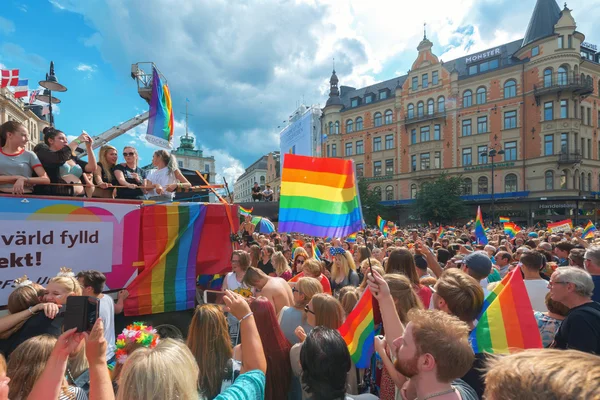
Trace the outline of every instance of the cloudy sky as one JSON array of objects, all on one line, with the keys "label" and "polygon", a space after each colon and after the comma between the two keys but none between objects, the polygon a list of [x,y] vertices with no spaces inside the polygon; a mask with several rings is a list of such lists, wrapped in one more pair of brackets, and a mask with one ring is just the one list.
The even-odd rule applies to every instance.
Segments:
[{"label": "cloudy sky", "polygon": [[[129,76],[131,63],[153,60],[168,80],[176,114],[176,137],[184,133],[185,99],[189,97],[190,129],[205,154],[216,156],[218,175],[227,177],[230,183],[261,155],[279,149],[278,128],[300,103],[325,105],[333,57],[341,85],[360,87],[405,74],[416,57],[416,47],[423,36],[423,23],[427,22],[427,35],[434,43],[434,52],[444,61],[476,52],[523,37],[535,4],[534,0],[421,0],[417,2],[384,0],[117,0],[3,0],[3,12],[0,18],[0,65],[21,69],[21,77],[30,79],[30,87],[43,78],[50,60],[55,60],[58,79],[70,89],[58,95],[62,100],[56,120],[57,126],[73,136],[84,129],[94,135],[147,110],[147,103],[138,96],[135,83]],[[593,30],[593,22],[600,20],[600,0],[572,0],[567,3],[588,42],[600,44],[600,30]],[[115,141],[117,147],[136,143],[146,164],[150,161],[153,148],[142,139],[146,126],[142,126]]]}]

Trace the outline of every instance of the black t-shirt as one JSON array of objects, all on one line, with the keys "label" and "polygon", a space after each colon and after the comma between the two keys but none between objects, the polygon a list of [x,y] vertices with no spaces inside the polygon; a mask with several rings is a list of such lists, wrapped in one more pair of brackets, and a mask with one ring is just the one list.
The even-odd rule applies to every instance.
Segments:
[{"label": "black t-shirt", "polygon": [[[129,167],[125,164],[119,164],[114,167],[113,174],[114,176],[114,171],[121,171],[127,183],[139,185],[143,185],[143,181],[146,177],[146,173],[141,168],[137,167],[133,169]],[[143,198],[143,193],[141,189],[118,188],[117,191],[117,198],[128,199],[136,199]],[[112,184],[117,186],[120,185],[115,176]],[[133,173],[138,174],[140,180],[136,180],[132,175]]]},{"label": "black t-shirt", "polygon": [[257,186],[252,188],[252,192],[255,194],[257,194],[261,193],[261,189],[260,186]]},{"label": "black t-shirt", "polygon": [[267,261],[267,263],[263,263],[263,262],[261,259],[258,263],[258,268],[268,275],[270,274],[274,274],[275,272],[275,270],[270,260]]},{"label": "black t-shirt", "polygon": [[600,354],[600,303],[594,302],[590,302],[573,308],[568,312],[567,316],[563,321],[555,337],[552,347],[562,349],[573,349],[596,354]]},{"label": "black t-shirt", "polygon": [[[68,161],[71,160],[81,167],[84,172],[88,163],[79,159],[72,155],[72,151],[70,147],[66,146],[63,149],[56,151],[51,150],[46,144],[40,144],[35,147],[34,151],[40,160],[45,171],[50,179],[51,183],[65,183],[60,177],[60,167]],[[38,195],[73,196],[73,191],[72,187],[50,186],[36,185],[33,192]]]},{"label": "black t-shirt", "polygon": [[485,365],[486,355],[482,353],[478,353],[480,354],[475,354],[475,358],[473,364],[471,368],[461,379],[469,386],[474,390],[478,397],[478,398],[482,398],[485,390],[485,385],[484,380],[485,376],[482,370]]},{"label": "black t-shirt", "polygon": [[55,319],[51,319],[45,316],[43,312],[37,314],[30,317],[17,332],[13,333],[9,338],[0,341],[0,353],[3,353],[6,358],[9,358],[11,353],[22,343],[30,338],[44,334],[48,334],[57,337],[61,334],[61,330],[63,319],[63,313],[59,314]]}]

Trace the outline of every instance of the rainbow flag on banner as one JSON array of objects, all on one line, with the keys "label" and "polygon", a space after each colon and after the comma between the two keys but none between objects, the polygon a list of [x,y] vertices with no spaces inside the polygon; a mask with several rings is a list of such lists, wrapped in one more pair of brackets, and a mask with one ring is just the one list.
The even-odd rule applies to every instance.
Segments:
[{"label": "rainbow flag on banner", "polygon": [[354,165],[352,160],[345,160],[334,158],[320,158],[303,156],[292,154],[285,154],[281,183],[279,217],[279,232],[298,232],[317,237],[331,236],[338,237],[346,236],[363,228],[363,219],[354,172]]},{"label": "rainbow flag on banner", "polygon": [[478,206],[477,214],[475,224],[475,231],[476,239],[479,244],[488,244],[488,240],[486,235],[481,212],[480,206]]},{"label": "rainbow flag on banner", "polygon": [[542,348],[541,338],[533,312],[529,297],[519,267],[507,275],[486,298],[476,328],[470,334],[470,342],[475,353],[509,354],[519,349]]},{"label": "rainbow flag on banner", "polygon": [[352,234],[351,234],[346,237],[346,241],[349,243],[355,243],[356,241],[357,236],[357,232],[356,232]]},{"label": "rainbow flag on banner", "polygon": [[244,207],[240,206],[239,207],[239,214],[242,215],[247,216],[251,215],[253,211],[253,207],[249,209],[245,209]]},{"label": "rainbow flag on banner", "polygon": [[585,239],[590,239],[594,237],[594,233],[596,230],[596,228],[594,224],[589,220],[587,225],[586,225],[582,234],[582,237]]},{"label": "rainbow flag on banner", "polygon": [[510,218],[506,217],[504,217],[500,216],[499,218],[499,222],[502,223],[508,223],[510,222]]},{"label": "rainbow flag on banner", "polygon": [[373,308],[373,297],[368,287],[363,293],[359,300],[342,325],[338,330],[345,341],[348,347],[351,357],[357,368],[366,368],[370,365],[371,357],[374,351],[374,340],[375,328]]},{"label": "rainbow flag on banner", "polygon": [[572,220],[570,219],[564,219],[566,220],[559,221],[555,223],[551,223],[547,225],[549,231],[553,233],[559,232],[563,232],[572,230],[573,226]]},{"label": "rainbow flag on banner", "polygon": [[196,291],[196,262],[200,239],[207,209],[205,205],[197,203],[184,203],[165,205],[147,205],[142,208],[142,243],[145,268],[133,281],[127,288],[130,294],[125,303],[125,315],[141,315],[184,310],[193,308]]},{"label": "rainbow flag on banner", "polygon": [[514,238],[515,237],[517,233],[521,231],[521,228],[514,223],[508,222],[509,223],[504,223],[504,231],[510,238]]},{"label": "rainbow flag on banner", "polygon": [[146,140],[150,143],[165,148],[172,148],[172,141],[174,129],[174,116],[169,88],[166,82],[162,81],[157,69],[153,66],[153,71],[152,94],[150,104],[149,117],[146,136]]}]

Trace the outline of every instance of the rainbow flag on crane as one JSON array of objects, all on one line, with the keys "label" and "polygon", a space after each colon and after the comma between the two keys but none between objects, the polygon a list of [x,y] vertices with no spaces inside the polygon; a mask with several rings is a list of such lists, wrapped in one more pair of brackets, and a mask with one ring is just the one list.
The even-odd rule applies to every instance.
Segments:
[{"label": "rainbow flag on crane", "polygon": [[150,143],[168,149],[172,148],[172,142],[174,130],[174,116],[170,92],[168,85],[161,78],[157,69],[153,66],[152,94],[151,97],[148,123],[146,135],[146,140]]}]

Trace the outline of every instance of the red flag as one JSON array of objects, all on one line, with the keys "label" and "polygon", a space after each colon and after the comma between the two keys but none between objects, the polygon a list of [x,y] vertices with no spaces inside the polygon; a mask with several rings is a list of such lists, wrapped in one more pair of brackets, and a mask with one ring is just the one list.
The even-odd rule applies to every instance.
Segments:
[{"label": "red flag", "polygon": [[12,70],[2,70],[1,73],[1,82],[0,87],[5,88],[3,87],[12,86],[16,86],[18,85],[19,77],[19,71],[18,69],[14,69]]}]

